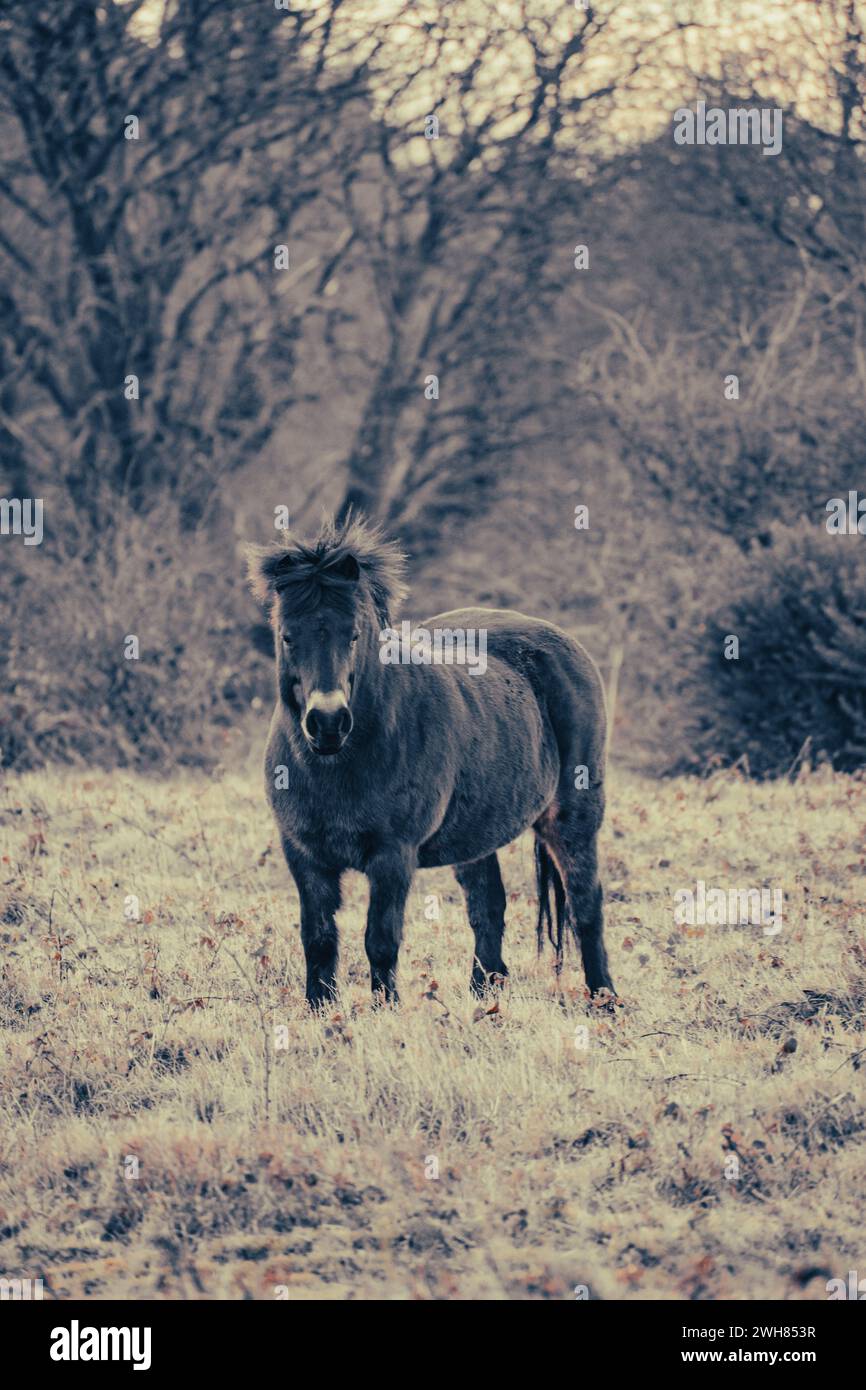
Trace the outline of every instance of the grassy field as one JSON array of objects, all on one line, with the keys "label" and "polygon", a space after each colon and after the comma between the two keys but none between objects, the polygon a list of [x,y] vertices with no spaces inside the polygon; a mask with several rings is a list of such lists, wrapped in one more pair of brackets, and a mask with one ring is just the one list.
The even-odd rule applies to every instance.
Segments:
[{"label": "grassy field", "polygon": [[[44,1278],[46,1295],[133,1298],[456,1299],[597,1298],[826,1299],[826,1279],[866,1270],[866,1055],[864,1038],[866,783],[826,773],[762,787],[731,777],[660,783],[613,775],[603,844],[608,950],[621,1001],[612,1015],[588,1004],[573,951],[557,988],[550,953],[535,957],[531,844],[525,839],[501,855],[510,903],[505,955],[513,976],[497,1008],[478,1009],[467,992],[472,940],[455,880],[444,870],[418,875],[407,915],[400,1010],[371,1012],[362,937],[366,881],[349,875],[343,914],[342,1003],[326,1021],[305,1015],[296,895],[283,865],[257,777],[165,781],[54,770],[7,780],[0,789],[0,1027],[0,1274]],[[716,887],[780,887],[786,895],[783,930],[772,937],[759,926],[676,926],[672,894],[701,880]]]}]

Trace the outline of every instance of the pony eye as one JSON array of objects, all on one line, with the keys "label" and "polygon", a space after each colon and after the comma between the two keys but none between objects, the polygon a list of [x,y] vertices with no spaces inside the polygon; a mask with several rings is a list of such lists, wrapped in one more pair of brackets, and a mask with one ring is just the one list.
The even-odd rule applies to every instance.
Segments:
[{"label": "pony eye", "polygon": [[287,649],[291,644],[290,639],[288,635],[282,632],[281,639],[283,644]]},{"label": "pony eye", "polygon": [[352,634],[351,640],[351,644],[355,644],[359,639],[359,634],[357,631]]}]

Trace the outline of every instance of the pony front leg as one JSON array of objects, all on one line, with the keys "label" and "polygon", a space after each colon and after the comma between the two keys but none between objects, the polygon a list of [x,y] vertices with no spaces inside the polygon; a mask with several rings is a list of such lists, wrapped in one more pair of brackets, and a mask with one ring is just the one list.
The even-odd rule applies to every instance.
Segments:
[{"label": "pony front leg", "polygon": [[311,1008],[317,1009],[333,1001],[336,996],[336,976],[338,960],[338,931],[334,917],[340,906],[340,873],[315,865],[302,858],[284,841],[284,853],[299,894],[301,911],[301,935],[306,965],[306,1000]]},{"label": "pony front leg", "polygon": [[405,906],[416,862],[415,851],[402,848],[379,853],[365,868],[370,884],[370,898],[365,939],[365,947],[370,965],[372,990],[375,998],[397,1003],[398,997],[396,978],[399,948],[402,937]]}]

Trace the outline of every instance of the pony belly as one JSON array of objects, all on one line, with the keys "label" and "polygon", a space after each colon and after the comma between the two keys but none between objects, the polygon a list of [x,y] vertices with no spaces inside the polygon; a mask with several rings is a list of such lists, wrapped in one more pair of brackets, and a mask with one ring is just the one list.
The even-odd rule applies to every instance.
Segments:
[{"label": "pony belly", "polygon": [[513,684],[506,686],[507,699],[493,709],[478,708],[478,724],[484,728],[485,742],[481,747],[477,738],[464,749],[461,771],[442,822],[433,835],[419,846],[419,864],[431,867],[466,863],[485,857],[515,840],[541,815],[556,796],[560,772],[559,754],[552,733],[547,729],[530,688],[518,703]]},{"label": "pony belly", "polygon": [[555,780],[550,787],[538,788],[533,798],[521,797],[519,805],[512,807],[506,815],[499,804],[495,810],[483,805],[462,804],[457,814],[450,812],[434,835],[418,848],[418,867],[438,867],[471,862],[495,852],[518,838],[544,811],[556,794]]},{"label": "pony belly", "polygon": [[419,848],[418,857],[418,868],[431,868],[449,866],[461,863],[469,863],[485,857],[506,845],[518,835],[507,836],[503,839],[499,836],[483,836],[469,837],[465,835],[448,838],[439,833]]}]

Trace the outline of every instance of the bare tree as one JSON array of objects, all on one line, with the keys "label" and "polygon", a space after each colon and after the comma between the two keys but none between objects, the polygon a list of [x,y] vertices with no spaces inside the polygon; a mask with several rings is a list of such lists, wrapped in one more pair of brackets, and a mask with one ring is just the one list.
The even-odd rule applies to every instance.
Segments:
[{"label": "bare tree", "polygon": [[[681,81],[717,107],[765,107],[772,104],[784,109],[784,137],[781,157],[763,159],[760,178],[749,163],[724,145],[709,146],[688,162],[693,184],[684,183],[679,201],[706,202],[709,215],[729,214],[750,219],[767,239],[825,264],[830,271],[864,284],[866,161],[866,3],[862,0],[823,0],[818,4],[791,4],[781,35],[772,29],[772,9],[743,16],[743,27],[751,40],[748,54],[727,49],[717,32],[681,51]],[[726,195],[727,205],[720,204],[719,191]],[[694,9],[694,0],[686,0],[686,8]]]},{"label": "bare tree", "polygon": [[38,477],[64,477],[76,505],[96,509],[99,490],[123,493],[142,506],[158,489],[174,488],[194,514],[204,504],[216,477],[260,451],[291,402],[292,359],[307,316],[315,313],[333,265],[327,249],[309,264],[276,269],[275,246],[289,245],[294,221],[318,198],[333,163],[357,158],[371,123],[343,119],[364,75],[334,76],[317,60],[317,36],[309,15],[283,14],[251,0],[191,0],[161,7],[79,0],[51,10],[9,0],[0,14],[0,199],[5,206],[0,244],[3,334],[0,345],[5,384],[0,400],[0,427],[14,446],[6,465],[17,487],[36,487]]},{"label": "bare tree", "polygon": [[[506,12],[491,6],[476,17],[466,6],[438,7],[436,20],[408,5],[374,31],[369,67],[386,91],[378,165],[353,169],[343,183],[347,216],[373,286],[377,310],[363,354],[370,367],[356,431],[345,462],[347,482],[343,504],[382,515],[413,537],[417,554],[441,510],[471,515],[501,474],[539,443],[568,444],[574,420],[556,407],[567,389],[549,348],[549,325],[564,284],[574,275],[574,244],[581,241],[582,212],[615,163],[599,134],[614,102],[639,71],[641,60],[665,34],[665,24],[612,37],[614,6],[575,8],[523,3]],[[399,70],[389,70],[389,38],[399,24]],[[337,23],[331,41],[348,41]]]},{"label": "bare tree", "polygon": [[[612,161],[599,132],[650,51],[672,30],[664,18],[616,31],[617,8],[525,2],[503,11],[395,3],[385,12],[342,0],[277,9],[257,0],[188,0],[180,6],[79,0],[44,15],[24,0],[9,0],[0,19],[1,198],[6,206],[0,249],[6,329],[0,346],[8,380],[0,401],[10,477],[63,476],[76,505],[98,511],[100,490],[128,495],[137,506],[165,488],[178,492],[192,517],[207,503],[220,476],[282,439],[301,391],[327,411],[336,397],[351,404],[351,441],[324,481],[336,508],[362,507],[422,536],[444,509],[471,513],[533,446],[565,444],[571,432],[561,371],[545,337],[581,235],[583,209]],[[295,477],[295,511],[324,490]],[[288,268],[275,272],[274,247],[290,252]]]}]

